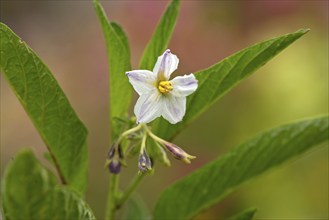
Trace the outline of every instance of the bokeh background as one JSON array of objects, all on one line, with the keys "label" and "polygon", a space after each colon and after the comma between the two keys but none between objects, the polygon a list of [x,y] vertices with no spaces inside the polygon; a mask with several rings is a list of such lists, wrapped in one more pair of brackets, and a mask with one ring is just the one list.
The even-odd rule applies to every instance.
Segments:
[{"label": "bokeh background", "polygon": [[[252,76],[235,88],[200,117],[175,139],[176,143],[198,158],[189,166],[174,160],[170,168],[157,165],[154,176],[148,176],[138,189],[148,206],[152,208],[162,189],[178,179],[224,153],[233,147],[263,130],[284,123],[300,119],[328,113],[328,1],[290,1],[182,1],[180,16],[169,47],[181,60],[177,74],[191,73],[207,67],[235,52],[254,43],[303,28],[311,28],[310,32],[292,45]],[[92,5],[91,1],[1,1],[1,21],[10,27],[31,46],[48,66],[64,90],[76,111],[89,130],[88,140],[90,157],[89,170],[89,185],[86,198],[99,220],[103,218],[109,175],[103,167],[109,144],[108,105],[108,70],[104,38]],[[300,158],[277,168],[246,184],[219,204],[196,218],[198,219],[220,219],[251,206],[260,208],[255,219],[328,219],[328,143],[323,146],[305,154]],[[46,149],[39,135],[1,74],[1,176],[6,165],[21,147],[31,147],[46,165],[47,163],[41,156]],[[138,68],[139,59],[168,1],[104,1],[103,4],[110,19],[119,22],[124,28],[128,36],[131,49],[133,68]],[[129,167],[124,170],[122,180],[124,187],[137,171],[136,158],[128,161]]]}]

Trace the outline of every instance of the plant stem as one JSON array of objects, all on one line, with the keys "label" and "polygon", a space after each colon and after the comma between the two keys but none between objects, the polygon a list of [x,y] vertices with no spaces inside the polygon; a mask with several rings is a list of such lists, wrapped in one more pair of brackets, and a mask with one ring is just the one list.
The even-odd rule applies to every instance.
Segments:
[{"label": "plant stem", "polygon": [[115,218],[116,213],[117,209],[117,199],[118,189],[119,175],[117,174],[113,174],[109,182],[110,182],[108,194],[107,202],[105,219],[110,220],[114,220]]},{"label": "plant stem", "polygon": [[123,194],[117,201],[117,208],[119,208],[129,199],[131,195],[137,187],[145,175],[144,173],[139,173],[141,174],[137,174]]},{"label": "plant stem", "polygon": [[152,131],[147,127],[148,126],[144,124],[143,126],[148,135],[156,141],[161,143],[165,143],[168,141],[166,141],[152,133]]},{"label": "plant stem", "polygon": [[139,124],[139,125],[126,131],[121,134],[116,142],[119,144],[124,137],[132,133],[136,132],[141,129],[144,125],[145,124]]}]

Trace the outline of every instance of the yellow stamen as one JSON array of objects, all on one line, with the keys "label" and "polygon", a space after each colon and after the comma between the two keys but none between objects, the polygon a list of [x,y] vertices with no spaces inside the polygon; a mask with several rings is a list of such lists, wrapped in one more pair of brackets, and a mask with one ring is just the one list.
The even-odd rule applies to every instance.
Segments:
[{"label": "yellow stamen", "polygon": [[159,91],[164,94],[166,94],[170,92],[170,90],[171,92],[173,88],[172,85],[170,81],[161,81],[158,86]]}]

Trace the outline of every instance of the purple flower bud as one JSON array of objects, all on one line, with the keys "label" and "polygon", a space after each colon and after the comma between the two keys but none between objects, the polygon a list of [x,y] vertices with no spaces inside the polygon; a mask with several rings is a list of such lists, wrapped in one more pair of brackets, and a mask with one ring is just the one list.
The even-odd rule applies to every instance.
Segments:
[{"label": "purple flower bud", "polygon": [[166,142],[164,143],[163,143],[166,148],[173,156],[175,158],[179,160],[183,160],[184,162],[189,164],[191,159],[195,159],[197,157],[187,154],[186,152],[176,145],[172,143]]},{"label": "purple flower bud", "polygon": [[152,169],[152,164],[151,160],[148,156],[145,149],[144,149],[142,154],[140,154],[139,158],[138,167],[141,172],[143,172],[143,173],[148,171]]},{"label": "purple flower bud", "polygon": [[114,143],[108,153],[108,167],[110,172],[116,174],[117,174],[121,171],[121,167],[123,160],[122,160],[124,157],[120,144],[116,149],[115,145]]},{"label": "purple flower bud", "polygon": [[109,165],[109,171],[114,174],[116,174],[120,173],[121,169],[121,164],[119,160],[114,159],[114,160],[111,161]]}]

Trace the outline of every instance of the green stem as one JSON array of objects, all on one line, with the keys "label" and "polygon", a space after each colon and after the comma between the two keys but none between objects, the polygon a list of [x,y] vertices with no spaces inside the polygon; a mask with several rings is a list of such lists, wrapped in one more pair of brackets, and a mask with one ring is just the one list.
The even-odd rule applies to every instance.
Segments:
[{"label": "green stem", "polygon": [[131,195],[135,190],[138,186],[145,175],[144,173],[139,173],[141,174],[137,174],[134,179],[133,179],[128,187],[122,195],[117,201],[117,208],[119,208],[129,199]]},{"label": "green stem", "polygon": [[165,143],[168,141],[166,141],[152,133],[152,131],[146,126],[148,125],[143,125],[143,127],[149,136],[155,140],[156,141],[161,143]]},{"label": "green stem", "polygon": [[[135,190],[140,183],[144,176],[144,174],[142,173],[138,173],[131,182],[130,184],[120,197],[118,198],[117,203],[117,208],[119,208],[129,199],[131,195]],[[147,134],[146,136],[145,130],[144,132],[141,145],[140,154],[142,154],[146,146],[146,140]],[[141,125],[141,127],[144,127],[144,125]]]},{"label": "green stem", "polygon": [[126,131],[121,134],[116,142],[116,144],[119,144],[124,137],[132,133],[134,133],[141,129],[144,125],[145,124],[139,124],[139,125]]},{"label": "green stem", "polygon": [[140,153],[140,154],[144,154],[143,153],[146,147],[146,140],[147,136],[145,132],[144,130],[144,132],[141,144]]},{"label": "green stem", "polygon": [[113,174],[110,180],[109,190],[108,193],[106,213],[105,219],[108,220],[114,220],[115,218],[116,213],[117,209],[117,199],[118,189],[119,175],[117,174]]}]

